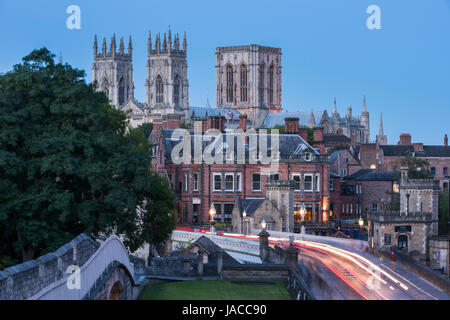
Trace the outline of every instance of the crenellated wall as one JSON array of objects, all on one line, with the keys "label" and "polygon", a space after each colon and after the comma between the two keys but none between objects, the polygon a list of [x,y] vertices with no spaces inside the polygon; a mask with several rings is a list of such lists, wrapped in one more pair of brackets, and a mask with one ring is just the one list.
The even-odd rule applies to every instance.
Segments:
[{"label": "crenellated wall", "polygon": [[69,243],[62,246],[54,252],[43,255],[36,259],[7,268],[0,272],[0,300],[23,300],[31,297],[43,289],[65,276],[69,266],[74,265],[81,267],[92,255],[99,247],[99,244],[84,234],[80,234]]}]

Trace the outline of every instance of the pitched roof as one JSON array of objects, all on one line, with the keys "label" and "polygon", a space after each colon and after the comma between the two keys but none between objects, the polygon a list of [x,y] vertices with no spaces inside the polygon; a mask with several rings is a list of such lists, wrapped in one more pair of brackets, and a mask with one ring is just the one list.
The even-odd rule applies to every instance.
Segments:
[{"label": "pitched roof", "polygon": [[384,156],[391,157],[413,156],[418,157],[450,157],[450,146],[443,146],[423,145],[423,151],[414,151],[414,147],[411,145],[380,145],[380,148],[383,152]]},{"label": "pitched roof", "polygon": [[[320,156],[319,152],[311,146],[297,134],[279,134],[279,145],[280,159],[297,159],[302,157],[307,152]],[[172,138],[172,134],[176,130],[172,129],[163,129],[162,132],[166,160],[171,161],[172,148],[183,140],[183,137],[176,138]],[[240,135],[232,132],[226,132],[222,134],[222,140],[212,153],[216,151],[224,151],[224,156],[223,158],[226,162],[226,150],[229,146],[230,140],[227,144],[227,138],[234,142],[234,154],[236,158],[238,154],[238,137],[242,137]],[[202,139],[201,143],[202,147],[202,152],[209,148],[213,148],[213,142]],[[195,142],[194,144],[195,134],[190,134],[191,142],[191,157],[193,160]],[[268,134],[267,137],[267,150],[271,150],[272,146],[272,135]],[[250,153],[248,144],[244,144],[245,157],[248,159]],[[259,142],[260,136],[256,135],[257,142]]]},{"label": "pitched roof", "polygon": [[206,250],[209,255],[213,255],[215,256],[219,251],[223,251],[223,263],[226,264],[231,264],[240,263],[236,260],[220,247],[212,241],[212,240],[205,236],[201,236],[188,247],[190,248],[195,245],[199,245],[202,249]]},{"label": "pitched roof", "polygon": [[381,171],[369,169],[360,169],[352,174],[345,177],[344,180],[347,181],[394,181],[394,173],[391,171]]},{"label": "pitched roof", "polygon": [[242,214],[245,209],[247,216],[252,216],[254,213],[259,207],[266,199],[267,198],[260,198],[258,199],[238,199],[238,204],[239,212]]},{"label": "pitched roof", "polygon": [[338,142],[347,143],[351,143],[351,139],[348,137],[344,135],[324,134],[326,135],[323,135],[323,141],[326,142]]}]

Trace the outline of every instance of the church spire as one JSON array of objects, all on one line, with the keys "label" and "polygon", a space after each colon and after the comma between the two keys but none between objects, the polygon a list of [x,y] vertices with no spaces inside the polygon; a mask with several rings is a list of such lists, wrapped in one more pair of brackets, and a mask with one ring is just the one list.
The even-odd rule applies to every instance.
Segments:
[{"label": "church spire", "polygon": [[164,33],[163,48],[163,52],[166,52],[167,50],[167,44],[166,37],[166,33]]},{"label": "church spire", "polygon": [[111,38],[110,54],[113,56],[115,56],[116,50],[116,43],[115,34],[114,32],[112,39]]},{"label": "church spire", "polygon": [[102,46],[102,55],[105,56],[106,56],[106,39],[104,36]]},{"label": "church spire", "polygon": [[310,118],[308,125],[310,128],[314,128],[316,124],[316,123],[313,111],[311,109]]},{"label": "church spire", "polygon": [[383,128],[382,113],[380,113],[380,117],[379,132],[379,136],[383,136],[384,135]]},{"label": "church spire", "polygon": [[337,114],[336,98],[337,97],[334,97],[334,101],[333,114]]},{"label": "church spire", "polygon": [[186,32],[184,32],[183,47],[183,51],[186,52],[187,46]]},{"label": "church spire", "polygon": [[367,112],[366,101],[366,96],[364,96],[363,105],[363,112]]},{"label": "church spire", "polygon": [[97,37],[95,34],[94,39],[94,58],[98,57],[97,56],[97,49],[98,51],[97,42]]},{"label": "church spire", "polygon": [[160,40],[160,33],[158,33],[156,40],[156,53],[160,53],[161,48],[160,43],[161,45]]},{"label": "church spire", "polygon": [[172,42],[171,31],[169,27],[168,36],[168,48],[169,54],[172,50]]},{"label": "church spire", "polygon": [[148,50],[148,56],[152,55],[151,54],[152,46],[151,34],[151,31],[149,31],[148,38],[147,48]]},{"label": "church spire", "polygon": [[124,54],[124,41],[122,36],[120,40],[119,50],[119,54],[122,55]]},{"label": "church spire", "polygon": [[130,55],[132,55],[132,39],[130,34],[129,38],[128,53]]}]

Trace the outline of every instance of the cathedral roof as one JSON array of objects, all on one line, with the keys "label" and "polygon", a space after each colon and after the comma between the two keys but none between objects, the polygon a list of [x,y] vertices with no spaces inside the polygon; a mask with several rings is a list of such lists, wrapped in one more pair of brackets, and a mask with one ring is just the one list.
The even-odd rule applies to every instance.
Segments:
[{"label": "cathedral roof", "polygon": [[[297,112],[291,112],[269,113],[267,116],[265,122],[265,128],[272,128],[276,125],[280,125],[284,126],[285,122],[285,118],[299,118],[299,126],[308,126],[309,121],[311,117],[311,112],[306,111],[304,112],[301,111]],[[313,111],[314,118],[316,123],[315,122],[316,127],[319,123],[316,119],[321,119],[324,112],[323,110],[319,111]]]},{"label": "cathedral roof", "polygon": [[227,119],[234,120],[239,120],[239,115],[240,115],[238,111],[231,109],[218,108],[196,107],[190,106],[189,111],[191,119],[193,117],[198,117],[203,118],[207,116],[217,116],[221,115],[223,116]]}]

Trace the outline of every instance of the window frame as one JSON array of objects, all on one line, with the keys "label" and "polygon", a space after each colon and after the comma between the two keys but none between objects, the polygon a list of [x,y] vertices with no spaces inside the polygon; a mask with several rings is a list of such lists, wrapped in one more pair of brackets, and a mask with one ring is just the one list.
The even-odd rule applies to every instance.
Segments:
[{"label": "window frame", "polygon": [[[212,187],[213,192],[221,192],[223,187],[222,178],[222,174],[220,173],[213,173],[213,178],[212,185],[213,189]],[[220,189],[216,189],[216,177],[220,177]]]},{"label": "window frame", "polygon": [[[303,179],[303,191],[306,192],[313,192],[314,188],[313,183],[314,185],[314,174],[304,174]],[[306,188],[306,184],[308,183],[306,177],[310,177],[311,179],[311,181],[309,182],[311,186],[311,188],[309,189]]]},{"label": "window frame", "polygon": [[[262,190],[262,175],[259,173],[252,173],[252,191],[255,192],[261,192]],[[254,187],[256,182],[254,178],[256,174],[257,175],[259,176],[259,189],[255,189]]]},{"label": "window frame", "polygon": [[[228,192],[230,192],[234,191],[235,184],[234,173],[225,173],[224,176],[224,190]],[[227,186],[227,177],[231,177],[231,189],[228,189]],[[229,181],[228,182],[229,184]]]}]

